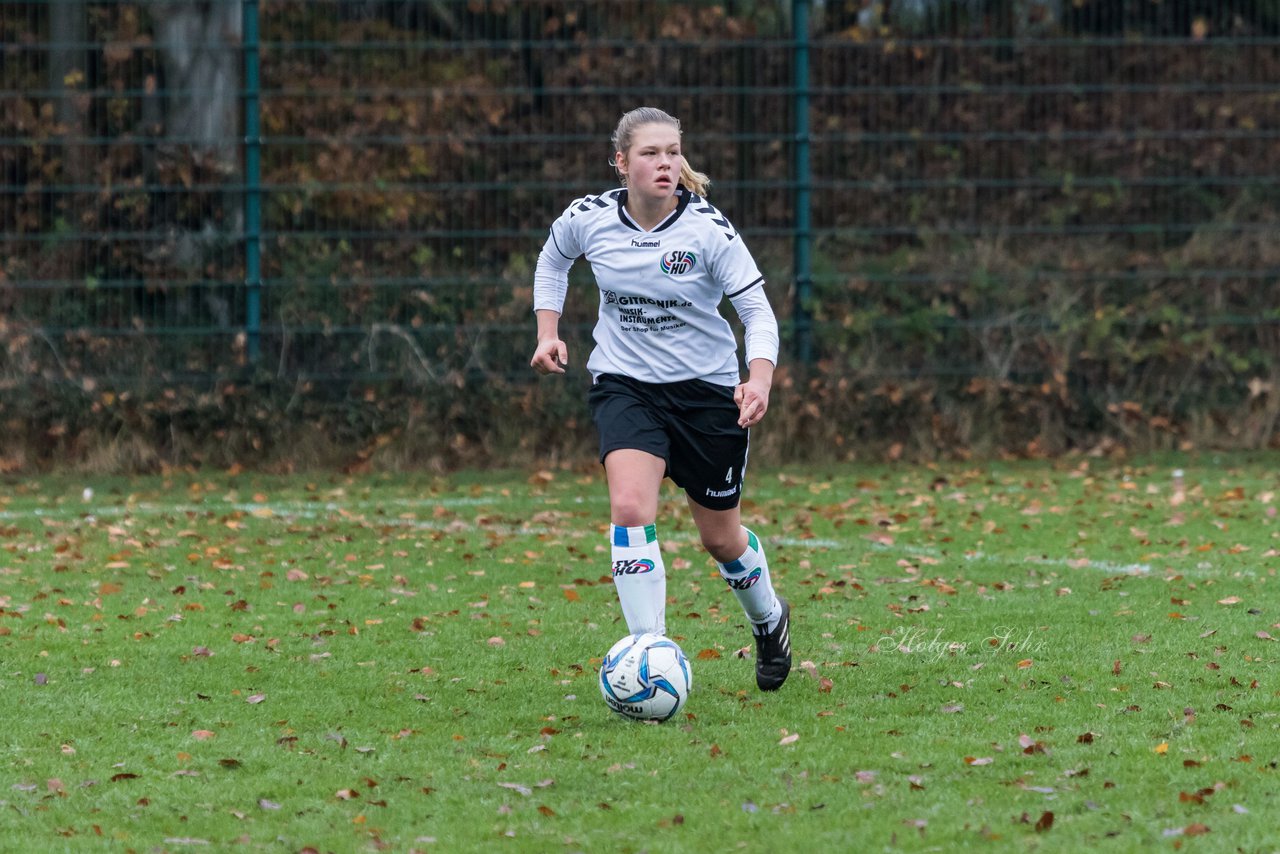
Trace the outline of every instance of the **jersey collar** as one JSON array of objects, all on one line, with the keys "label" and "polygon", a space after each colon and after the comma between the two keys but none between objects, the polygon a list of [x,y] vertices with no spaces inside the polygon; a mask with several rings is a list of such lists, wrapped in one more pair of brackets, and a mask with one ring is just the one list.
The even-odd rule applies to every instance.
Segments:
[{"label": "jersey collar", "polygon": [[[682,183],[677,186],[677,206],[651,233],[661,232],[672,226],[685,210],[691,200],[692,194]],[[625,207],[629,193],[625,187],[613,193],[616,199],[619,218],[623,225],[635,231],[644,231],[634,223],[626,212]]]}]

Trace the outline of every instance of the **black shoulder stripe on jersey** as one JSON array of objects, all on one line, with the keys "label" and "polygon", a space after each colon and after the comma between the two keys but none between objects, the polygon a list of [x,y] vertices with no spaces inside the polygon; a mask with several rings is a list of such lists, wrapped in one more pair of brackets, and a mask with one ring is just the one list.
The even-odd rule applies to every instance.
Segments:
[{"label": "black shoulder stripe on jersey", "polygon": [[580,212],[587,212],[591,210],[593,206],[597,208],[603,208],[608,206],[608,203],[598,196],[588,196],[583,198],[579,204],[573,207],[571,217]]},{"label": "black shoulder stripe on jersey", "polygon": [[571,261],[576,260],[575,258],[570,256],[563,252],[556,239],[555,231],[553,228],[550,233],[552,241],[555,245],[557,251],[565,258]]},{"label": "black shoulder stripe on jersey", "polygon": [[731,299],[753,288],[764,283],[765,279],[761,276],[746,286],[732,293],[726,294]]},{"label": "black shoulder stripe on jersey", "polygon": [[[707,201],[703,206],[694,208],[697,212],[707,214],[713,223],[717,225],[724,231],[725,235],[730,242],[737,237],[737,233],[726,217]],[[699,198],[699,201],[706,201]]]}]

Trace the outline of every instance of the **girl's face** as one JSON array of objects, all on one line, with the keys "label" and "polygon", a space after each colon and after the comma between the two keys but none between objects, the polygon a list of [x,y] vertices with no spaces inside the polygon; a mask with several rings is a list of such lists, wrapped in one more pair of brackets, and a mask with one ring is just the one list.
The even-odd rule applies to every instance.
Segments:
[{"label": "girl's face", "polygon": [[628,191],[656,200],[670,199],[674,194],[678,183],[683,162],[679,130],[665,123],[652,123],[638,127],[633,134],[631,145],[626,152],[616,152],[615,159],[617,170],[625,177]]}]

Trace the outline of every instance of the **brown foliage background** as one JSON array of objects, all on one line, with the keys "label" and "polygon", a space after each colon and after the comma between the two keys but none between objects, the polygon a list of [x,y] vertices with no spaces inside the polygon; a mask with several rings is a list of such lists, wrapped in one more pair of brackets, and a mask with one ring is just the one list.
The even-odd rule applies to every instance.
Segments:
[{"label": "brown foliage background", "polygon": [[[421,467],[589,463],[593,448],[582,374],[540,383],[529,375],[531,268],[549,223],[572,198],[613,186],[607,139],[619,113],[639,103],[657,103],[682,118],[691,159],[715,179],[711,198],[741,229],[765,271],[792,350],[801,309],[812,316],[812,364],[786,359],[752,455],[769,463],[892,456],[1042,455],[1076,450],[1275,446],[1280,411],[1277,201],[1276,17],[1267,5],[1170,3],[1158,18],[1110,15],[1108,3],[1074,4],[1060,21],[1043,18],[1041,3],[937,4],[952,16],[917,22],[867,20],[861,4],[832,3],[815,23],[809,70],[813,275],[808,302],[799,299],[792,264],[797,226],[792,43],[786,9],[770,3],[261,3],[261,184],[246,185],[245,158],[185,139],[164,97],[178,84],[147,3],[86,4],[82,72],[51,81],[48,4],[10,4],[2,20],[7,93],[1,98],[4,256],[0,272],[0,418],[7,435],[0,467],[135,470],[170,466]],[[564,326],[579,365],[585,362],[596,299],[585,264],[578,264]],[[261,327],[247,329],[246,201],[262,199]]]}]

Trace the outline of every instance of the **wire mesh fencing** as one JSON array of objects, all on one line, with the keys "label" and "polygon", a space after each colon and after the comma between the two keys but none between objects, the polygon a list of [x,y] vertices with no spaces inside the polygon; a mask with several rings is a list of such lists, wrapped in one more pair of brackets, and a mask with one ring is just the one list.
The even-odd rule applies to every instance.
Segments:
[{"label": "wire mesh fencing", "polygon": [[[195,387],[253,374],[306,382],[397,381],[420,387],[529,380],[531,269],[550,222],[574,198],[614,186],[608,138],[622,111],[652,103],[681,118],[692,164],[713,176],[712,199],[742,232],[767,274],[788,347],[815,367],[875,385],[932,377],[970,390],[1016,382],[1052,395],[1090,386],[1102,408],[1145,393],[1177,396],[1188,382],[1235,387],[1277,381],[1277,212],[1279,9],[1269,3],[1002,0],[859,3],[430,0],[426,2],[100,2],[0,3],[4,80],[0,93],[0,342],[0,383],[11,389],[41,381],[93,387]],[[585,347],[597,297],[583,263],[578,264],[565,327]]]}]

